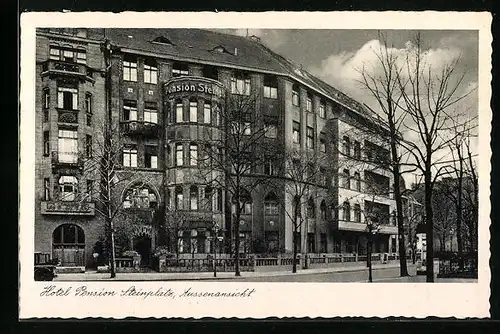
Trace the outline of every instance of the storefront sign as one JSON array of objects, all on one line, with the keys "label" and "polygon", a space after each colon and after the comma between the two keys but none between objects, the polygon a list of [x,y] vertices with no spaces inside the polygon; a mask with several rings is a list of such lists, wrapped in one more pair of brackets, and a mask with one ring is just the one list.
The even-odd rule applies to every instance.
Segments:
[{"label": "storefront sign", "polygon": [[95,204],[91,202],[71,202],[55,201],[50,202],[41,202],[41,214],[64,215],[95,215]]},{"label": "storefront sign", "polygon": [[220,97],[224,96],[223,95],[223,88],[217,85],[207,82],[197,82],[191,79],[191,80],[183,82],[181,81],[176,81],[171,83],[167,83],[166,88],[166,93],[169,94],[181,92],[198,93],[203,93],[213,95]]}]

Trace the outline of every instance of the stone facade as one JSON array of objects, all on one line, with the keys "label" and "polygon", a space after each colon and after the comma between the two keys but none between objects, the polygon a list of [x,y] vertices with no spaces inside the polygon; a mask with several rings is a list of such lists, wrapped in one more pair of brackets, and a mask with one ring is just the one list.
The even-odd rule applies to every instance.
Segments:
[{"label": "stone facade", "polygon": [[[95,242],[106,235],[97,200],[98,176],[88,174],[87,143],[91,136],[94,150],[101,140],[99,128],[108,113],[123,153],[118,156],[122,164],[116,175],[120,185],[114,188],[114,200],[121,208],[115,224],[129,235],[130,247],[149,257],[158,246],[164,245],[192,256],[205,256],[213,250],[211,240],[214,221],[221,228],[225,241],[218,251],[229,252],[232,227],[229,194],[222,189],[209,199],[206,186],[199,176],[199,166],[176,165],[181,153],[183,162],[190,161],[194,145],[204,145],[222,134],[215,124],[216,113],[212,112],[209,120],[205,119],[205,105],[216,106],[223,112],[225,99],[215,91],[231,94],[232,78],[244,73],[255,98],[252,118],[257,126],[262,126],[269,118],[276,122],[276,139],[263,138],[262,145],[275,145],[286,150],[308,150],[315,156],[325,178],[325,184],[315,185],[313,199],[317,214],[301,226],[301,250],[315,253],[362,252],[366,234],[364,217],[358,221],[340,215],[343,203],[350,200],[350,217],[355,217],[354,207],[357,202],[365,212],[365,201],[370,200],[387,206],[389,214],[396,208],[391,194],[375,195],[363,188],[343,187],[340,176],[348,164],[351,173],[369,170],[392,181],[389,171],[374,163],[355,164],[356,157],[341,155],[344,135],[351,136],[353,141],[363,138],[358,133],[364,133],[362,151],[366,139],[382,147],[386,146],[381,139],[367,134],[351,114],[366,121],[364,126],[373,122],[337,98],[289,73],[273,73],[269,70],[246,68],[211,59],[190,58],[190,54],[172,57],[160,48],[155,52],[146,52],[134,44],[142,36],[133,36],[128,45],[110,40],[112,46],[108,70],[103,49],[104,35],[98,30],[64,32],[51,29],[37,31],[36,116],[36,165],[35,252],[67,254],[66,265],[95,266],[93,255]],[[252,214],[243,214],[239,223],[244,252],[291,252],[293,247],[291,222],[281,206],[277,212],[265,210],[270,193],[283,200],[288,211],[291,207],[291,200],[278,181],[274,186],[260,185],[251,192]],[[76,163],[57,163],[61,153],[61,129],[76,135],[78,157]],[[47,201],[77,202],[83,194],[91,194],[83,200],[96,206],[93,214],[85,214],[78,205],[49,206],[65,209],[57,214],[45,212]],[[397,229],[389,220],[378,236],[378,252],[391,252]],[[60,176],[74,176],[78,181],[73,201],[63,201],[59,196],[65,188]],[[254,41],[242,39],[241,43],[260,52],[262,47]],[[58,227],[64,224],[80,227],[62,231],[67,240],[60,239]],[[75,93],[77,104],[69,110],[60,107],[73,97]],[[176,122],[177,105],[182,105],[183,122]],[[196,120],[190,118],[191,102],[196,102]],[[300,141],[293,142],[295,123],[299,126]],[[110,92],[106,91],[106,70],[110,71]],[[59,91],[59,87],[71,87],[67,94]],[[88,124],[88,103],[91,103],[91,120]],[[70,232],[80,236],[80,241],[71,239]],[[87,189],[92,183],[86,180],[94,180],[94,192]],[[65,111],[68,115],[63,121],[60,117]],[[70,55],[73,50],[73,59],[63,58]],[[307,147],[310,139],[314,147]]]}]

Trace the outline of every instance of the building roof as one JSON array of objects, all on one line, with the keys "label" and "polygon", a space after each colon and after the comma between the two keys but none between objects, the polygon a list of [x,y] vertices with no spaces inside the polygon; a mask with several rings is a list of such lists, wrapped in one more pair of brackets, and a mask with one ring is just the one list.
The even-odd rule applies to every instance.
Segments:
[{"label": "building roof", "polygon": [[295,80],[301,82],[312,89],[349,109],[354,111],[377,123],[382,123],[375,112],[353,99],[334,87],[314,76],[292,61],[276,53],[261,43],[259,39],[245,37],[199,29],[164,28],[160,29],[128,28],[105,29],[106,38],[119,47],[149,53],[165,55],[174,58],[205,62],[211,62],[216,64],[246,68],[257,71],[270,72],[290,77]]}]

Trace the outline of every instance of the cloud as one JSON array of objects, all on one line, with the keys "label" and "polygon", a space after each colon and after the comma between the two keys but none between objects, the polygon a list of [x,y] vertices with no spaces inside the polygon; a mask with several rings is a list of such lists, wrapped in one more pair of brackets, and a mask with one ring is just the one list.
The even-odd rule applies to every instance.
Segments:
[{"label": "cloud", "polygon": [[[322,61],[320,65],[308,69],[314,74],[361,102],[367,103],[376,110],[378,106],[368,92],[361,83],[362,79],[362,71],[366,71],[376,77],[382,73],[377,56],[386,52],[397,58],[397,63],[400,68],[404,68],[406,64],[406,60],[408,56],[415,52],[415,45],[409,41],[401,48],[389,48],[386,50],[379,40],[374,39],[367,42],[355,52],[345,52],[338,54],[333,54]],[[461,49],[450,46],[445,48],[431,48],[424,51],[421,54],[424,63],[430,65],[435,73],[439,72],[448,64],[458,59],[461,54]]]}]

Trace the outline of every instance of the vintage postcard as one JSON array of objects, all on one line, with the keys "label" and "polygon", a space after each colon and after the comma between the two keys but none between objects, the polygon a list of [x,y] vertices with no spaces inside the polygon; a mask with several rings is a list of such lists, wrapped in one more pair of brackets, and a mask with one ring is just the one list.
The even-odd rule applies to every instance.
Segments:
[{"label": "vintage postcard", "polygon": [[20,318],[184,318],[349,317],[488,317],[490,289],[489,252],[491,88],[491,14],[485,13],[423,12],[112,13],[24,13],[21,17],[20,169],[20,279],[19,284]]}]

